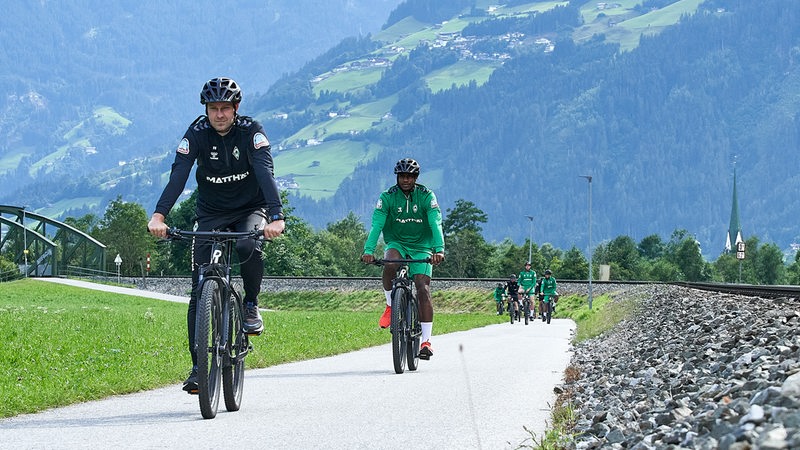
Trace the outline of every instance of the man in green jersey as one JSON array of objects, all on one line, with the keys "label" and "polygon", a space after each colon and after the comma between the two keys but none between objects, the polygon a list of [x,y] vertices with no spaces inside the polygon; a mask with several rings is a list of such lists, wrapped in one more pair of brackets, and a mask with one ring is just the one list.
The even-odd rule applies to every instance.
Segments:
[{"label": "man in green jersey", "polygon": [[[545,307],[550,309],[552,313],[554,305],[558,300],[557,287],[557,280],[553,277],[550,269],[547,269],[541,283],[541,292],[544,296]],[[550,324],[550,319],[548,318],[546,323]]]},{"label": "man in green jersey", "polygon": [[[518,282],[523,291],[523,295],[531,298],[531,302],[533,302],[532,298],[537,280],[536,272],[531,267],[531,262],[527,261],[524,266],[524,270],[520,271],[518,278]],[[531,309],[529,318],[533,319],[533,303],[531,303]]]},{"label": "man in green jersey", "polygon": [[[370,233],[365,243],[362,261],[370,264],[376,259],[373,255],[381,233],[386,246],[384,259],[424,259],[430,257],[432,264],[437,265],[444,260],[444,241],[442,227],[442,216],[435,194],[424,186],[416,183],[420,170],[419,164],[414,159],[406,158],[397,162],[394,171],[397,177],[397,184],[381,193],[373,213]],[[420,354],[421,359],[430,359],[433,353],[430,341],[432,333],[433,311],[430,288],[432,265],[425,263],[410,263],[409,268],[409,275],[413,277],[419,304],[419,314],[422,331]],[[379,322],[381,328],[389,327],[391,319],[391,283],[397,269],[397,264],[386,264],[383,269],[382,280],[387,306]]]}]

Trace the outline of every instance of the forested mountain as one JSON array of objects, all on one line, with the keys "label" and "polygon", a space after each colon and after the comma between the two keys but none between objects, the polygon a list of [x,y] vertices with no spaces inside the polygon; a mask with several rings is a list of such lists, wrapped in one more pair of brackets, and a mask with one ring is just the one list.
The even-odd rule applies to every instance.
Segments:
[{"label": "forested mountain", "polygon": [[[156,13],[149,1],[129,9],[111,5],[93,19],[64,24],[41,3],[12,7],[12,13],[42,15],[42,29],[58,31],[31,45],[4,25],[0,35],[11,40],[0,52],[6,88],[0,163],[6,181],[0,203],[22,203],[45,213],[78,214],[101,211],[110,197],[142,202],[149,211],[164,182],[175,142],[200,109],[196,103],[198,85],[221,72],[239,78],[247,89],[243,112],[261,119],[273,143],[277,172],[297,215],[318,228],[354,212],[366,222],[379,192],[393,182],[393,161],[411,155],[423,165],[420,182],[434,188],[445,209],[466,198],[489,215],[483,230],[486,239],[524,241],[531,230],[526,215],[533,215],[533,241],[585,248],[588,240],[588,184],[580,175],[591,175],[593,244],[625,234],[637,240],[654,233],[667,237],[678,228],[696,235],[706,255],[713,258],[722,250],[730,216],[734,160],[743,233],[786,248],[800,239],[796,224],[800,127],[800,11],[792,0],[644,0],[543,2],[511,0],[502,5],[480,0],[409,0],[382,14],[383,29],[330,40],[328,45],[303,59],[300,44],[278,59],[270,30],[250,6],[242,9],[229,28],[211,3],[191,2],[202,7]],[[10,61],[24,61],[28,45],[44,55],[45,63],[12,71]],[[96,174],[95,154],[110,151],[119,167]],[[273,1],[266,6],[282,10],[273,17],[299,16],[303,6]],[[326,3],[307,1],[320,11]],[[168,27],[178,28],[175,34],[161,34]],[[294,28],[294,41],[306,42]],[[343,8],[368,3],[347,1]],[[203,33],[183,37],[198,27]]]},{"label": "forested mountain", "polygon": [[200,0],[155,1],[151,0],[121,1],[83,0],[56,2],[43,0],[5,2],[0,20],[0,170],[3,181],[0,204],[26,205],[37,212],[60,217],[91,212],[101,215],[109,201],[121,195],[128,201],[138,201],[150,208],[161,185],[165,159],[171,160],[174,147],[191,121],[203,112],[198,96],[204,82],[214,76],[231,76],[241,83],[245,92],[244,107],[282,75],[294,71],[344,37],[377,31],[400,0],[276,0],[239,2]]},{"label": "forested mountain", "polygon": [[[526,215],[533,215],[533,241],[586,248],[588,188],[583,175],[592,175],[593,239],[596,243],[625,233],[637,240],[655,232],[667,238],[675,229],[685,229],[696,236],[708,257],[717,257],[724,245],[730,216],[734,161],[738,172],[740,212],[745,236],[754,235],[785,248],[797,240],[798,142],[800,138],[799,91],[800,24],[796,5],[786,0],[760,2],[732,1],[692,2],[700,7],[681,17],[678,23],[648,35],[646,29],[664,18],[653,13],[691,2],[647,2],[628,17],[597,13],[595,19],[616,28],[635,21],[646,30],[639,44],[631,47],[624,39],[597,34],[582,40],[575,39],[586,27],[586,9],[595,8],[596,2],[570,2],[541,13],[490,18],[462,29],[459,37],[476,40],[475,46],[494,54],[505,52],[510,56],[485,79],[433,91],[430,74],[452,65],[452,55],[431,43],[397,58],[373,86],[338,97],[321,90],[316,101],[341,111],[357,110],[357,104],[385,97],[384,86],[393,82],[396,96],[390,110],[395,120],[381,120],[359,136],[330,135],[326,140],[357,142],[365,149],[355,169],[334,194],[312,202],[313,190],[293,203],[306,218],[319,226],[352,210],[367,218],[377,190],[391,182],[392,161],[405,154],[419,158],[424,170],[419,182],[433,186],[445,207],[464,197],[489,214],[484,234],[497,241],[509,236],[522,243],[530,231]],[[290,144],[310,129],[303,122],[279,137]],[[479,41],[480,35],[507,36],[521,36],[515,48],[500,39]],[[319,145],[315,159],[325,163],[325,145]],[[551,50],[536,44],[539,38],[552,42]],[[279,120],[267,128],[282,131]],[[314,107],[302,105],[306,115]],[[383,146],[374,153],[368,146]],[[458,17],[476,15],[474,10]]]}]

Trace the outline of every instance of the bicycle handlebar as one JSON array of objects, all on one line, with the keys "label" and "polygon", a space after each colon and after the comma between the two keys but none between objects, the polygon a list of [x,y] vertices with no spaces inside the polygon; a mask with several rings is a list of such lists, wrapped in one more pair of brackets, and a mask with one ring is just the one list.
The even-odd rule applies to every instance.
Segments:
[{"label": "bicycle handlebar", "polygon": [[420,259],[375,259],[371,264],[382,266],[386,264],[403,263],[431,263],[431,257],[426,257],[428,258]]},{"label": "bicycle handlebar", "polygon": [[216,239],[220,240],[244,238],[253,238],[251,239],[270,241],[264,237],[264,230],[236,231],[220,231],[216,230],[206,231],[193,231],[183,230],[172,227],[167,230],[167,238],[164,240],[178,240],[189,237],[194,237],[205,238],[213,240]]}]

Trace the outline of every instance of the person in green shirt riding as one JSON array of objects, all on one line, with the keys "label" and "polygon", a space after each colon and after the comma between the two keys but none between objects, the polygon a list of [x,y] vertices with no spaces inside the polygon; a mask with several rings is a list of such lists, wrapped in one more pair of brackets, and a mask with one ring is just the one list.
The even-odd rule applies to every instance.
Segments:
[{"label": "person in green shirt riding", "polygon": [[533,299],[532,299],[537,280],[536,272],[531,267],[531,261],[526,261],[524,268],[518,275],[518,282],[523,291],[523,295],[528,297],[531,301],[530,314],[529,319],[534,317]]},{"label": "person in green shirt riding", "polygon": [[502,283],[498,283],[494,291],[493,296],[496,303],[497,315],[502,315],[504,311],[505,288]]},{"label": "person in green shirt riding", "polygon": [[543,300],[546,308],[550,308],[551,313],[555,303],[558,299],[556,279],[552,275],[551,269],[547,269],[541,283],[540,291],[544,298]]},{"label": "person in green shirt riding", "polygon": [[[420,359],[430,359],[433,353],[430,340],[432,334],[433,314],[430,287],[432,265],[437,265],[445,259],[441,211],[433,191],[416,182],[420,172],[420,167],[417,161],[409,158],[398,160],[394,168],[397,184],[380,194],[373,213],[370,232],[365,242],[361,260],[366,263],[371,263],[375,260],[374,253],[381,233],[386,246],[384,259],[424,259],[430,257],[431,263],[409,263],[409,275],[413,278],[419,304],[419,316],[422,329],[420,355]],[[382,282],[387,304],[379,322],[381,328],[389,327],[391,320],[391,295],[392,281],[397,269],[397,264],[385,264],[382,275]]]}]

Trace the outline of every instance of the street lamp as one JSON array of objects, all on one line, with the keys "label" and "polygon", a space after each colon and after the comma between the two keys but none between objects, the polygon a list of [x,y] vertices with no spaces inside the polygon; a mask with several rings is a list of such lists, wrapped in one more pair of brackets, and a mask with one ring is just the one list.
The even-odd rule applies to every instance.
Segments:
[{"label": "street lamp", "polygon": [[592,202],[592,176],[588,175],[581,175],[580,178],[585,178],[588,182],[589,193],[588,198],[588,257],[589,263],[588,286],[588,304],[590,311],[592,308],[592,302],[593,298],[592,291],[592,258],[591,235],[591,231],[592,229],[591,224]]},{"label": "street lamp", "polygon": [[529,231],[529,253],[527,262],[533,263],[532,262],[532,226],[533,216],[529,215],[526,215],[530,222]]}]

